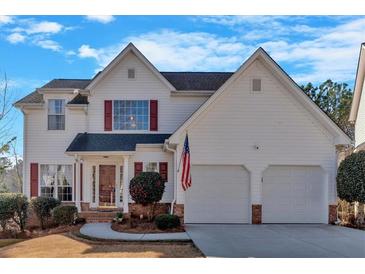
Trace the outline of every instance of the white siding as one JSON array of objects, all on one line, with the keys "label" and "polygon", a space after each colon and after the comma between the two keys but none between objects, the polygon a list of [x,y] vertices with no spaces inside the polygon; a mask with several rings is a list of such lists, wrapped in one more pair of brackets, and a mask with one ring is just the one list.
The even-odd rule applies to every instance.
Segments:
[{"label": "white siding", "polygon": [[[261,204],[261,184],[262,172],[270,165],[319,165],[326,171],[326,184],[328,182],[329,202],[334,204],[336,197],[335,185],[336,163],[336,155],[333,139],[313,117],[290,93],[295,91],[286,89],[261,62],[256,60],[238,80],[231,85],[214,104],[194,122],[188,130],[190,143],[191,159],[193,165],[213,165],[217,164],[226,165],[243,165],[249,170],[251,179],[251,204]],[[250,93],[250,83],[252,78],[262,78],[263,93]],[[178,203],[184,203],[184,193],[179,185],[178,192]],[[181,136],[181,142],[178,150],[180,154],[184,136]],[[194,185],[194,173],[192,179]],[[179,179],[181,174],[177,174]]]},{"label": "white siding", "polygon": [[60,95],[44,95],[45,104],[43,109],[37,110],[27,110],[27,113],[24,118],[24,142],[26,142],[24,151],[25,161],[25,174],[24,178],[25,186],[25,192],[28,196],[30,193],[30,184],[29,180],[30,172],[30,163],[49,164],[73,164],[73,157],[65,155],[65,151],[71,142],[78,133],[86,131],[86,116],[84,110],[71,110],[66,105],[65,112],[65,130],[48,130],[47,127],[48,123],[47,100],[53,98],[69,100],[75,96],[62,94]]},{"label": "white siding", "polygon": [[361,94],[362,94],[360,101],[357,117],[355,127],[355,146],[357,146],[365,142],[365,81],[364,79],[363,89]]},{"label": "white siding", "polygon": [[[181,125],[207,98],[205,97],[170,97],[170,91],[166,85],[157,78],[133,53],[129,53],[120,63],[101,80],[92,91],[92,95],[89,99],[89,116],[88,120],[90,132],[104,132],[104,100],[158,100],[158,132],[152,133],[171,133]],[[127,79],[128,68],[135,68],[136,79]],[[115,132],[124,132],[122,131],[112,131]]]}]

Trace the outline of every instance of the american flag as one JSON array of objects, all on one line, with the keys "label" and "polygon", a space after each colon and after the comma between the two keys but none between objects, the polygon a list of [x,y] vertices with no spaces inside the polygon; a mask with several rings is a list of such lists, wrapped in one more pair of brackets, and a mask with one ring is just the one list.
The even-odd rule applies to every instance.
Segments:
[{"label": "american flag", "polygon": [[184,192],[185,191],[191,186],[192,180],[191,182],[190,163],[190,152],[189,145],[188,136],[186,133],[186,139],[185,137],[184,145],[181,157],[183,162],[183,167],[181,177],[181,181]]}]

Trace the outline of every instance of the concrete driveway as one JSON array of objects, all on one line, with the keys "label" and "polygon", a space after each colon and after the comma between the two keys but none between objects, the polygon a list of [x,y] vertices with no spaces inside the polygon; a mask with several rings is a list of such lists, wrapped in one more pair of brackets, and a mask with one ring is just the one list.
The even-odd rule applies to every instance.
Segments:
[{"label": "concrete driveway", "polygon": [[244,258],[248,257],[269,258],[310,258],[359,257],[365,258],[365,231],[330,225],[274,224],[266,225],[249,225],[197,224],[187,224],[186,229],[189,235],[198,248],[208,257],[227,257],[231,258],[235,257]]}]

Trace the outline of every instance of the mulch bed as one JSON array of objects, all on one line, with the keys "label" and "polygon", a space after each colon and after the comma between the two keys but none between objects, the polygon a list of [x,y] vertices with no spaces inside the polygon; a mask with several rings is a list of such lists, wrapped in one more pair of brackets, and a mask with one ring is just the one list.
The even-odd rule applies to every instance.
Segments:
[{"label": "mulch bed", "polygon": [[113,222],[111,226],[112,230],[119,232],[132,233],[168,233],[181,232],[185,232],[184,226],[183,225],[179,227],[170,229],[162,230],[158,229],[153,221],[151,222],[147,221],[146,219],[142,219],[142,220],[135,218],[131,218],[133,219],[124,219],[122,223]]}]

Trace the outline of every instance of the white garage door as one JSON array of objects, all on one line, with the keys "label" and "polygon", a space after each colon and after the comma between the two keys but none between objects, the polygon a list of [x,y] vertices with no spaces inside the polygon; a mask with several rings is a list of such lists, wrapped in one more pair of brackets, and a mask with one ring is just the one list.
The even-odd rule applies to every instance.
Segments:
[{"label": "white garage door", "polygon": [[263,192],[262,219],[263,223],[321,223],[326,222],[325,199],[325,188],[323,171],[320,167],[306,166],[271,166],[264,171],[263,182]]},{"label": "white garage door", "polygon": [[192,167],[192,187],[186,191],[185,200],[185,223],[249,223],[249,175],[247,170],[241,166],[228,166],[206,165],[196,165]]}]

